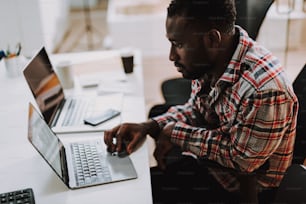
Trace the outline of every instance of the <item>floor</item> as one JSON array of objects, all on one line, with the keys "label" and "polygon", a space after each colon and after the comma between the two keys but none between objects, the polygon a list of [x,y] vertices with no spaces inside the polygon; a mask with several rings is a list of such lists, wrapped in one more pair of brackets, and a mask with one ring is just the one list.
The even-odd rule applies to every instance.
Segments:
[{"label": "floor", "polygon": [[[75,52],[89,50],[101,50],[110,49],[111,45],[107,37],[106,11],[107,5],[106,0],[101,0],[97,6],[91,9],[90,15],[91,17],[91,27],[85,27],[85,14],[83,9],[72,9],[70,17],[70,28],[62,42],[55,52],[61,53],[66,52]],[[180,76],[176,71],[172,63],[169,61],[167,56],[153,56],[149,57],[144,57],[143,60],[144,84],[146,109],[147,113],[153,105],[164,102],[160,92],[160,85],[162,81],[168,78]],[[276,52],[275,55],[279,57],[284,63],[286,62],[289,77],[292,81],[306,62],[306,50],[304,46],[296,48],[289,51],[285,58],[284,52]],[[149,139],[150,162],[151,166],[157,165],[152,155],[154,148],[153,141]]]}]

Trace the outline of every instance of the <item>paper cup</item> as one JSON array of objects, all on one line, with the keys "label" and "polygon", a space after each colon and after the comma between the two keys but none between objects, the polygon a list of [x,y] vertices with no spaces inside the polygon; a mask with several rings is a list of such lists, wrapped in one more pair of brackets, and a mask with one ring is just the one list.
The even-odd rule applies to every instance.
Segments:
[{"label": "paper cup", "polygon": [[122,63],[124,70],[124,71],[126,74],[131,73],[133,72],[134,64],[134,52],[133,54],[132,50],[122,50],[121,53],[121,57]]},{"label": "paper cup", "polygon": [[59,62],[56,66],[57,73],[60,80],[61,84],[62,85],[64,89],[70,89],[74,87],[74,81],[73,76],[71,63],[68,61],[61,61],[63,62]]}]

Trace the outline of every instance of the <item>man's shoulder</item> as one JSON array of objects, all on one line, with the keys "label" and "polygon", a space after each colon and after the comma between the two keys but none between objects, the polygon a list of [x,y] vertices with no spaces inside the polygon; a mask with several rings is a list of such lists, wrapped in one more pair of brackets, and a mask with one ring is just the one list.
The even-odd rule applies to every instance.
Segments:
[{"label": "man's shoulder", "polygon": [[264,48],[260,46],[254,46],[253,51],[247,52],[245,57],[241,65],[241,76],[242,80],[251,85],[255,88],[259,90],[265,88],[280,88],[280,84],[287,84],[289,80],[287,80],[287,76],[285,75],[283,67],[277,57],[276,57],[270,52]]}]

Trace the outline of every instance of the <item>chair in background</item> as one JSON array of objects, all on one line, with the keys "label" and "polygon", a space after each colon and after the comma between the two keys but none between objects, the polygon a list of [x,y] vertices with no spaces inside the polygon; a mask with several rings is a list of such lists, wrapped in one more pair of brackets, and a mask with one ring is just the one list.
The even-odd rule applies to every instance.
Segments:
[{"label": "chair in background", "polygon": [[[169,79],[163,82],[161,87],[164,99],[165,99],[166,104],[170,104],[174,105],[179,104],[183,104],[188,101],[189,98],[191,93],[191,88],[190,90],[191,84],[191,80],[186,79],[182,78],[176,78],[172,79]],[[185,94],[180,94],[183,93]]]},{"label": "chair in background", "polygon": [[[235,3],[236,3],[237,17],[236,24],[239,25],[248,31],[250,37],[256,39],[258,35],[261,26],[266,15],[274,0],[261,0],[259,3],[258,0],[236,0]],[[167,111],[171,105],[178,105],[183,104],[187,101],[190,96],[191,86],[187,86],[192,83],[191,82],[181,78],[174,78],[163,81],[161,87],[162,89],[162,94],[165,100],[164,104],[155,105],[150,109],[148,117],[153,117],[161,114]]]},{"label": "chair in background", "polygon": [[187,102],[190,96],[191,92],[191,80],[186,79],[182,78],[172,78],[162,82],[161,88],[163,99],[164,97],[165,103],[163,104],[159,104],[155,105],[150,109],[149,114],[149,118],[159,115],[167,111],[171,106],[175,105],[179,105],[183,104]]}]

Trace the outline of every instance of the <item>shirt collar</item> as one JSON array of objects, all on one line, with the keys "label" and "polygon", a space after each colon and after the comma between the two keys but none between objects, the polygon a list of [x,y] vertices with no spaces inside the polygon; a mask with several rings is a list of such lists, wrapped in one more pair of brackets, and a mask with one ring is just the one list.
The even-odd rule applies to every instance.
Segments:
[{"label": "shirt collar", "polygon": [[239,26],[235,26],[236,31],[239,32],[239,40],[238,45],[225,71],[218,81],[217,84],[219,84],[221,80],[222,81],[233,84],[239,79],[240,71],[241,73],[241,65],[244,61],[244,58],[247,52],[252,45],[253,47],[254,42],[248,35],[246,31]]}]

